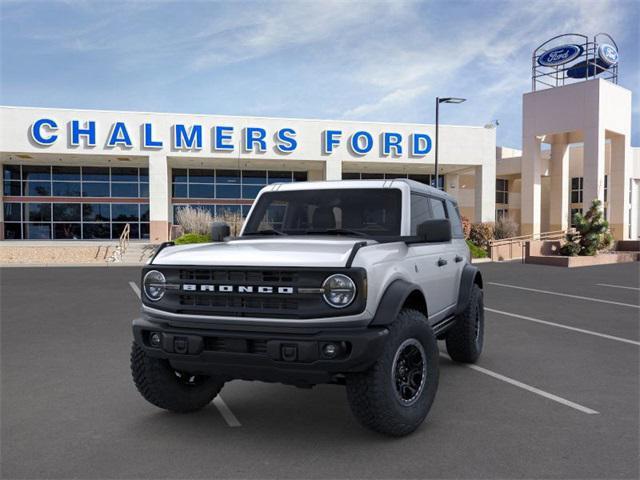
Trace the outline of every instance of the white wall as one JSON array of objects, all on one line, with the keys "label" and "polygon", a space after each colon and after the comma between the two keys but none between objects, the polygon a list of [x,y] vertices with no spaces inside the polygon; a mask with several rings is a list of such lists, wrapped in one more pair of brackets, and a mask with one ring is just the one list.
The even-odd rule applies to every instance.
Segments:
[{"label": "white wall", "polygon": [[[154,152],[173,157],[235,159],[284,159],[298,162],[337,159],[341,161],[394,162],[419,165],[434,163],[434,150],[423,156],[412,157],[409,151],[410,135],[417,133],[430,135],[433,141],[434,125],[384,123],[225,116],[54,109],[13,107],[0,107],[1,128],[0,143],[0,152],[9,152],[74,154],[147,156]],[[441,125],[439,159],[442,164],[477,165],[495,161],[495,131],[481,127],[452,126]],[[190,149],[176,150],[171,144],[173,126],[179,123],[187,126],[202,125],[203,149]],[[58,141],[48,146],[38,145],[30,139],[29,133],[32,123],[41,118],[53,119],[57,124]],[[96,145],[88,148],[82,140],[79,146],[69,145],[71,120],[96,122]],[[267,150],[263,152],[245,152],[240,148],[243,132],[246,127],[258,127],[266,129]],[[231,142],[234,146],[234,151],[217,151],[212,148],[212,129],[217,126],[229,126],[234,128]],[[287,154],[279,152],[275,147],[274,136],[282,127],[296,130],[297,150]],[[351,135],[360,130],[368,131],[372,136],[374,145],[371,151],[364,155],[356,155],[348,146]],[[133,144],[131,148],[120,146],[108,147],[106,143],[113,124],[118,121],[124,122]],[[381,136],[383,132],[398,133],[403,137],[403,152],[399,155],[383,155],[381,151]],[[341,141],[332,154],[323,154],[323,134],[324,130],[342,130]],[[141,131],[143,123],[152,123],[154,140],[163,140],[163,148],[144,148],[141,144]]]}]

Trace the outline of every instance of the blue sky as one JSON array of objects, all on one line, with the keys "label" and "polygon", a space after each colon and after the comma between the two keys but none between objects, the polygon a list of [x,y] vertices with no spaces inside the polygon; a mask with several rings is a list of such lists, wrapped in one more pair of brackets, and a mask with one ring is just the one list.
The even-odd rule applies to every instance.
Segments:
[{"label": "blue sky", "polygon": [[0,0],[1,77],[0,104],[8,105],[359,120],[433,123],[435,95],[468,97],[466,104],[443,106],[442,123],[480,125],[499,119],[498,144],[519,147],[521,143],[521,94],[530,90],[531,51],[539,44],[558,33],[575,32],[591,35],[603,31],[612,34],[620,48],[620,84],[634,91],[634,145],[640,145],[640,106],[637,87],[640,83],[640,2],[633,0],[497,1],[493,0],[404,2],[346,1],[241,1],[123,2],[103,0],[29,1]]}]

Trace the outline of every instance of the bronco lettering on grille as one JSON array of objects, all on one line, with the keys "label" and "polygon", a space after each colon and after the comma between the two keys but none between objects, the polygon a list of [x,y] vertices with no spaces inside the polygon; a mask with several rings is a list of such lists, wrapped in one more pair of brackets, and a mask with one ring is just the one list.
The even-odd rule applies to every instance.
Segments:
[{"label": "bronco lettering on grille", "polygon": [[182,284],[182,290],[190,292],[207,292],[230,293],[247,293],[270,294],[294,294],[295,291],[294,287],[286,286],[272,287],[274,286],[261,286],[239,285],[224,285],[202,284]]}]

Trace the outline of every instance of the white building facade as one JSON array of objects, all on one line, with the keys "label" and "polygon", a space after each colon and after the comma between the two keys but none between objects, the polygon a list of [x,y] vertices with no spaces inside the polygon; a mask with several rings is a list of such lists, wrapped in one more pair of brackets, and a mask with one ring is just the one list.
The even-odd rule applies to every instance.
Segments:
[{"label": "white building facade", "polygon": [[[339,180],[345,178],[390,178],[407,177],[434,185],[434,126],[430,125],[151,113],[11,107],[0,107],[0,162],[3,171],[0,239],[98,240],[118,238],[126,224],[130,225],[132,238],[156,242],[168,240],[175,210],[185,205],[194,205],[219,215],[224,211],[245,213],[260,189],[268,183],[314,180]],[[496,157],[495,130],[483,127],[441,125],[439,131],[439,186],[460,199],[462,213],[474,221],[493,221],[495,217]],[[467,181],[460,183],[461,176],[472,179],[472,185]]]}]

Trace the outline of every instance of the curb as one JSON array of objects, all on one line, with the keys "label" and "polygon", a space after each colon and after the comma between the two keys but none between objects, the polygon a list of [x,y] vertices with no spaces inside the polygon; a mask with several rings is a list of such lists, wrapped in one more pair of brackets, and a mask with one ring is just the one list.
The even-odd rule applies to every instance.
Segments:
[{"label": "curb", "polygon": [[472,259],[471,264],[490,263],[492,262],[491,258],[478,258],[476,259]]},{"label": "curb", "polygon": [[9,268],[75,268],[88,267],[99,268],[122,267],[141,267],[145,265],[144,263],[108,263],[103,263],[58,263],[29,264],[11,263],[4,263],[0,264],[0,269]]}]

